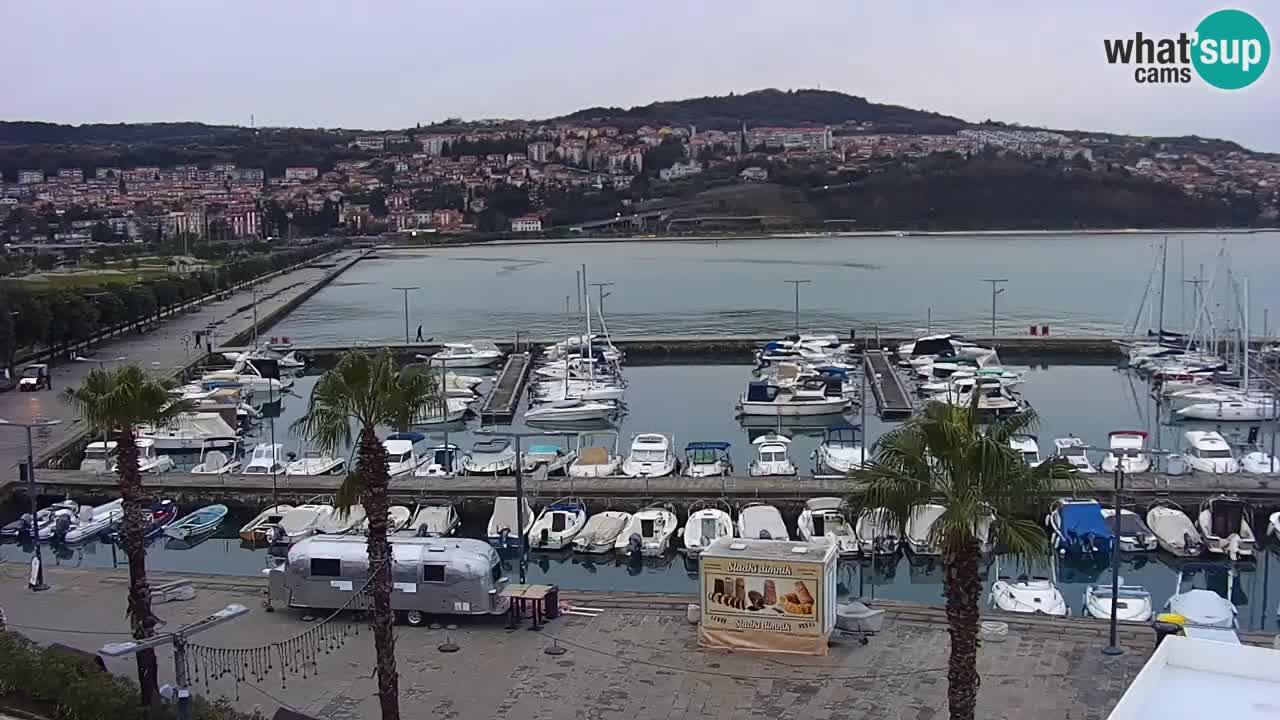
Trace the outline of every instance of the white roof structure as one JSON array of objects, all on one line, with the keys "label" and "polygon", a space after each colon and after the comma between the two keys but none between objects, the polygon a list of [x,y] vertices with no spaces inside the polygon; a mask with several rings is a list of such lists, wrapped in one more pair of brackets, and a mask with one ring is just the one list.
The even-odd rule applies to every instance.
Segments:
[{"label": "white roof structure", "polygon": [[1133,681],[1109,716],[1109,720],[1171,720],[1175,718],[1196,718],[1221,717],[1233,720],[1260,720],[1280,717],[1280,651],[1192,637],[1171,636],[1165,639]]}]

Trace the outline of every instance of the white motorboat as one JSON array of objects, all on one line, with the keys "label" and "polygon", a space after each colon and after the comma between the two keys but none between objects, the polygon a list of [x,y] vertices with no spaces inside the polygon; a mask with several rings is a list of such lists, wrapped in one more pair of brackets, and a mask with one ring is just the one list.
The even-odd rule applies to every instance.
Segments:
[{"label": "white motorboat", "polygon": [[83,458],[78,469],[83,472],[105,473],[113,471],[116,465],[115,453],[117,446],[117,441],[96,441],[88,444],[85,449]]},{"label": "white motorboat", "polygon": [[446,537],[454,534],[461,525],[460,517],[452,501],[447,498],[429,498],[419,501],[411,518],[404,531],[415,536],[426,537]]},{"label": "white motorboat", "polygon": [[244,469],[244,475],[277,475],[286,473],[283,461],[283,445],[279,443],[259,443],[254,448],[250,458]]},{"label": "white motorboat", "polygon": [[931,536],[934,524],[940,520],[947,510],[945,506],[938,504],[931,503],[915,506],[908,518],[905,529],[905,545],[913,555],[922,556],[938,556],[942,554],[942,550],[940,546]]},{"label": "white motorboat", "polygon": [[1111,584],[1096,584],[1087,586],[1084,594],[1083,605],[1085,614],[1098,619],[1109,620],[1114,606],[1117,620],[1128,622],[1146,622],[1151,619],[1153,612],[1152,595],[1140,586],[1124,584],[1124,579],[1120,577],[1118,591],[1113,595]]},{"label": "white motorboat", "polygon": [[686,477],[707,477],[726,476],[732,473],[733,467],[729,453],[730,443],[717,441],[700,441],[688,443],[685,448],[685,455],[683,473]]},{"label": "white motorboat", "polygon": [[450,443],[427,448],[423,454],[425,461],[419,464],[413,471],[413,476],[426,477],[452,477],[462,474],[463,470],[462,452],[458,445]]},{"label": "white motorboat", "polygon": [[1260,403],[1265,405],[1274,403],[1269,392],[1262,390],[1244,390],[1240,388],[1217,385],[1208,385],[1189,388],[1168,394],[1168,404],[1171,409],[1176,410],[1200,404],[1212,404],[1239,401],[1247,401]]},{"label": "white motorboat", "polygon": [[1280,459],[1260,449],[1255,449],[1244,453],[1240,459],[1240,465],[1243,472],[1251,474],[1269,474],[1280,473]]},{"label": "white motorboat", "polygon": [[1115,473],[1118,461],[1120,469],[1126,474],[1147,473],[1151,467],[1151,458],[1145,451],[1145,445],[1147,438],[1147,433],[1142,431],[1120,430],[1109,432],[1109,447],[1112,451],[1103,456],[1100,469],[1104,473]]},{"label": "white motorboat", "polygon": [[491,345],[486,347],[477,344],[465,343],[444,343],[441,351],[430,356],[429,360],[431,364],[455,368],[466,368],[487,367],[493,365],[504,356],[501,351]]},{"label": "white motorboat", "polygon": [[30,513],[24,513],[17,519],[0,527],[0,538],[29,537],[33,524],[38,536],[41,531],[52,522],[54,515],[58,513],[68,514],[74,517],[78,517],[80,505],[74,501],[67,499],[38,510],[34,519]]},{"label": "white motorboat", "polygon": [[826,474],[847,475],[854,470],[859,469],[866,460],[866,450],[860,438],[861,427],[842,423],[827,430],[824,441],[817,448],[814,455],[818,474]]},{"label": "white motorboat", "polygon": [[1268,525],[1267,534],[1279,541],[1280,541],[1280,511],[1270,514]]},{"label": "white motorboat", "polygon": [[291,545],[297,541],[315,534],[328,517],[334,513],[334,509],[332,505],[320,503],[308,503],[295,507],[284,514],[276,525],[267,529],[266,534],[267,539],[273,544],[280,545]]},{"label": "white motorboat", "polygon": [[286,513],[293,510],[293,506],[286,504],[281,504],[268,507],[240,528],[239,533],[240,539],[246,542],[255,543],[263,541],[267,539],[271,528],[279,525]]},{"label": "white motorboat", "polygon": [[530,533],[530,548],[537,550],[559,550],[570,547],[574,539],[584,528],[587,521],[587,514],[585,506],[581,500],[574,498],[563,498],[544,507],[533,524]]},{"label": "white motorboat", "polygon": [[739,537],[752,539],[781,540],[789,540],[790,536],[782,516],[776,507],[762,503],[749,503],[740,509],[737,524]]},{"label": "white motorboat", "polygon": [[[388,506],[385,532],[390,535],[403,530],[409,525],[412,518],[412,513],[406,506],[398,505]],[[353,530],[356,534],[367,535],[369,528],[369,519],[367,515]]]},{"label": "white motorboat", "polygon": [[616,402],[624,400],[626,387],[613,382],[585,380],[568,380],[564,382],[537,383],[531,391],[531,397],[535,402],[542,403],[571,400],[606,402]]},{"label": "white motorboat", "polygon": [[949,334],[935,334],[925,336],[898,346],[897,351],[900,358],[906,360],[915,357],[930,356],[975,358],[991,354],[991,350],[963,340],[960,336]]},{"label": "white motorboat", "polygon": [[138,438],[154,440],[154,447],[156,451],[187,450],[195,451],[202,448],[207,440],[218,438],[236,437],[237,433],[216,413],[188,413],[179,416],[167,425],[160,427],[142,425],[138,426]]},{"label": "white motorboat", "polygon": [[576,399],[565,399],[540,404],[527,410],[524,416],[525,422],[531,425],[605,420],[617,413],[617,406],[611,402]]},{"label": "white motorboat", "polygon": [[[117,499],[111,502],[95,507],[81,506],[76,515],[55,515],[49,529],[51,538],[66,545],[76,545],[99,537],[103,532],[115,528],[122,522],[124,516],[123,499]],[[40,537],[46,539],[42,529]]]},{"label": "white motorboat", "polygon": [[321,534],[332,534],[337,535],[349,533],[362,526],[366,520],[367,514],[362,504],[354,504],[347,508],[334,508],[331,513],[319,520],[315,527],[315,532]]},{"label": "white motorboat", "polygon": [[752,381],[738,403],[738,413],[748,416],[774,416],[789,417],[839,414],[849,407],[850,401],[844,397],[842,384],[836,379],[831,382],[807,380],[794,387],[781,387],[765,381]]},{"label": "white motorboat", "polygon": [[193,474],[218,475],[237,472],[241,469],[241,462],[238,455],[238,438],[234,437],[227,438],[216,438],[205,442],[201,449],[200,462],[188,471]]},{"label": "white motorboat", "polygon": [[975,378],[962,378],[954,381],[945,396],[941,396],[937,399],[962,407],[972,407],[975,399],[977,400],[977,412],[979,416],[1002,418],[1018,414],[1026,409],[1026,404],[1021,400],[997,378]]},{"label": "white motorboat", "polygon": [[[493,510],[487,526],[487,537],[490,543],[500,548],[513,548],[520,547],[536,519],[527,499],[521,499],[521,503],[517,504],[517,498],[508,496],[495,497]],[[523,524],[519,521],[523,518]]]},{"label": "white motorboat", "polygon": [[[1211,563],[1186,562],[1179,569],[1174,592],[1165,605],[1167,612],[1182,616],[1188,626],[1227,629],[1238,629],[1238,608],[1230,601],[1234,588],[1235,571],[1231,568]],[[1226,571],[1227,577],[1225,597],[1207,586],[1211,583],[1209,575]],[[1196,587],[1196,578],[1201,578],[1205,587]]]},{"label": "white motorboat", "polygon": [[808,499],[797,520],[797,531],[800,539],[813,545],[834,545],[840,557],[852,557],[858,554],[859,546],[845,513],[846,509],[844,501],[836,497],[817,497]]},{"label": "white motorboat", "polygon": [[863,511],[856,520],[855,532],[860,552],[868,556],[876,555],[887,556],[897,554],[900,543],[899,531],[886,508],[875,508]]},{"label": "white motorboat", "polygon": [[665,555],[669,547],[671,539],[678,529],[678,519],[669,505],[647,507],[632,514],[629,522],[615,542],[615,550],[619,553],[633,556],[654,557]]},{"label": "white motorboat", "polygon": [[749,476],[754,477],[777,476],[795,476],[798,471],[790,455],[791,438],[771,433],[756,438],[752,443],[757,453],[749,468]]},{"label": "white motorboat", "polygon": [[471,450],[463,457],[463,473],[470,475],[500,475],[513,473],[515,465],[518,460],[515,450],[510,439],[506,437],[491,437],[479,440],[474,443]]},{"label": "white motorboat", "polygon": [[1054,582],[1046,577],[1028,577],[1024,575],[1015,580],[1007,576],[999,576],[992,586],[990,600],[993,607],[1010,612],[1034,614],[1043,614],[1062,617],[1069,615],[1069,609],[1063,596]]},{"label": "white motorboat", "polygon": [[1185,461],[1197,471],[1212,474],[1233,474],[1239,471],[1239,466],[1230,447],[1219,433],[1212,431],[1203,431],[1191,430],[1184,433],[1186,448],[1183,454]]},{"label": "white motorboat", "polygon": [[1271,399],[1240,399],[1197,403],[1176,410],[1175,414],[1182,418],[1190,419],[1232,421],[1262,421],[1276,419],[1278,405]]},{"label": "white motorboat", "polygon": [[457,374],[452,371],[446,371],[443,386],[446,397],[473,400],[477,398],[479,393],[474,389],[484,381],[482,377]]},{"label": "white motorboat", "polygon": [[418,447],[425,440],[425,436],[419,433],[411,432],[391,433],[382,443],[387,454],[389,475],[392,477],[412,473],[428,459],[420,453]]},{"label": "white motorboat", "polygon": [[1044,461],[1041,457],[1038,443],[1038,439],[1035,435],[1023,433],[1019,433],[1011,436],[1009,440],[1010,446],[1017,451],[1025,463],[1031,467],[1036,467]]},{"label": "white motorboat", "polygon": [[534,369],[534,375],[539,377],[562,381],[568,379],[571,383],[574,379],[589,382],[606,382],[614,375],[613,370],[606,361],[598,359],[583,357],[571,357],[545,364]]},{"label": "white motorboat", "polygon": [[1255,550],[1256,540],[1251,527],[1251,511],[1248,505],[1237,496],[1220,494],[1206,499],[1202,504],[1198,518],[1198,525],[1207,549],[1210,553],[1227,555],[1233,560],[1253,557]]},{"label": "white motorboat", "polygon": [[1183,557],[1193,557],[1201,555],[1205,549],[1204,541],[1192,520],[1178,505],[1166,500],[1160,500],[1151,505],[1146,514],[1146,523],[1155,536],[1159,547],[1176,556]]},{"label": "white motorboat", "polygon": [[612,345],[606,336],[594,333],[590,336],[584,335],[570,336],[547,347],[544,352],[547,358],[553,360],[590,353],[602,354],[605,359],[612,362],[620,361],[624,354]]},{"label": "white motorboat", "polygon": [[695,557],[719,537],[735,537],[735,527],[727,504],[720,500],[714,505],[709,501],[699,501],[691,505],[687,522],[681,533],[685,550],[690,557]]},{"label": "white motorboat", "polygon": [[1158,544],[1158,538],[1152,529],[1145,523],[1140,515],[1128,509],[1121,509],[1118,527],[1115,518],[1115,509],[1110,507],[1103,507],[1101,511],[1104,521],[1114,534],[1118,541],[1122,552],[1144,552],[1156,550]]},{"label": "white motorboat", "polygon": [[[257,363],[246,357],[241,357],[235,362],[230,370],[207,373],[201,376],[200,383],[205,386],[237,386],[245,388],[254,394],[278,397],[292,385],[292,379],[278,377],[278,372],[268,367],[268,363]],[[268,368],[269,372],[264,372],[263,368]]]},{"label": "white motorboat", "polygon": [[660,433],[641,433],[633,436],[630,453],[621,466],[621,473],[628,477],[664,477],[678,472],[678,463],[674,452],[672,435]]},{"label": "white motorboat", "polygon": [[138,467],[140,472],[151,472],[156,473],[165,472],[173,469],[175,464],[172,458],[167,455],[158,455],[156,446],[154,441],[147,438],[139,438],[135,441],[138,452]]},{"label": "white motorboat", "polygon": [[434,425],[457,422],[464,419],[469,410],[469,400],[464,398],[445,397],[442,403],[438,403],[434,406],[423,406],[411,421],[412,426]]},{"label": "white motorboat", "polygon": [[522,453],[521,462],[522,471],[526,474],[531,474],[544,467],[547,476],[562,476],[566,474],[568,468],[576,458],[576,453],[569,451],[559,445],[551,444],[532,444]]},{"label": "white motorboat", "polygon": [[573,548],[577,552],[592,554],[609,553],[614,552],[616,543],[625,528],[630,524],[631,514],[623,511],[604,511],[590,516],[582,530],[572,541]]},{"label": "white motorboat", "polygon": [[330,456],[318,450],[304,450],[301,458],[293,459],[285,465],[285,474],[289,476],[307,476],[340,475],[344,474],[346,469],[346,458]]},{"label": "white motorboat", "polygon": [[[569,465],[568,472],[571,478],[598,478],[618,475],[622,459],[618,452],[619,434],[613,431],[591,433],[582,433],[578,435],[576,457]],[[596,435],[611,439],[611,445],[591,445],[596,441]]]},{"label": "white motorboat", "polygon": [[1059,438],[1054,439],[1055,449],[1055,457],[1061,458],[1070,464],[1077,473],[1088,474],[1097,474],[1097,468],[1092,464],[1087,452],[1087,445],[1081,438],[1073,437]]}]

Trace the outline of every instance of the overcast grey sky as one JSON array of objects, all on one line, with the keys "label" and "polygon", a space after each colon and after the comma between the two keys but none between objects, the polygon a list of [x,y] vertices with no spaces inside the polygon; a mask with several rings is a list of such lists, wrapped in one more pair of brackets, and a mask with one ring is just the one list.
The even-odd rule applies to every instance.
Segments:
[{"label": "overcast grey sky", "polygon": [[393,128],[450,118],[547,117],[594,105],[628,106],[669,99],[763,88],[821,87],[978,121],[987,118],[1054,127],[1145,134],[1196,134],[1232,139],[1259,150],[1280,151],[1280,70],[1273,61],[1261,80],[1248,89],[1226,93],[1202,84],[1153,86],[1134,83],[1132,69],[1105,64],[1102,38],[1189,32],[1208,13],[1226,6],[1252,11],[1268,28],[1274,47],[1280,25],[1280,5],[1252,0],[1252,4],[1227,5],[1189,0],[1081,0],[1072,3],[930,0],[867,3],[856,0],[650,0],[644,3],[592,0],[2,0],[0,11],[7,71],[0,97],[0,118],[74,123],[179,120],[248,124],[252,112],[260,125]]}]

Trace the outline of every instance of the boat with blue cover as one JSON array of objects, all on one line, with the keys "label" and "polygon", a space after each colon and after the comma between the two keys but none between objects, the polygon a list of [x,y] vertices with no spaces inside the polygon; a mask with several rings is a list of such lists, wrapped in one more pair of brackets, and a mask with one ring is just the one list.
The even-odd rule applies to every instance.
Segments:
[{"label": "boat with blue cover", "polygon": [[721,441],[695,441],[687,444],[685,450],[684,475],[688,477],[703,477],[724,476],[733,472],[733,466],[728,452],[732,444]]},{"label": "boat with blue cover", "polygon": [[1056,501],[1046,519],[1046,523],[1053,531],[1055,551],[1062,555],[1085,557],[1098,557],[1110,555],[1115,538],[1112,528],[1103,515],[1101,505],[1095,500],[1060,499]]}]

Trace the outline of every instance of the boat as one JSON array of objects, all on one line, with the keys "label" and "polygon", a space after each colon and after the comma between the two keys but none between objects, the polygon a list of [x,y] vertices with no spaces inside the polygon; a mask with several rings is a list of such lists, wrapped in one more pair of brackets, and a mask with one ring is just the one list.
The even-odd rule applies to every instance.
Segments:
[{"label": "boat", "polygon": [[622,474],[628,477],[663,477],[678,472],[678,463],[673,448],[673,437],[662,433],[640,433],[633,436],[629,456],[622,462],[621,469]]},{"label": "boat", "polygon": [[1053,532],[1055,552],[1072,557],[1090,556],[1104,557],[1110,555],[1115,536],[1104,519],[1101,506],[1096,500],[1087,499],[1083,500],[1061,499],[1054,502],[1045,522]]},{"label": "boat", "polygon": [[860,426],[843,423],[826,430],[824,441],[817,448],[814,455],[818,473],[845,475],[861,467],[866,460],[866,450],[860,438],[861,430]]},{"label": "boat", "polygon": [[344,475],[346,470],[346,458],[332,456],[317,450],[304,450],[300,458],[291,459],[285,466],[285,475],[291,476],[307,477],[329,475]]},{"label": "boat", "polygon": [[1179,418],[1218,421],[1263,421],[1276,419],[1278,405],[1273,399],[1239,399],[1203,402],[1186,406],[1174,411]]},{"label": "boat", "polygon": [[1061,458],[1071,465],[1077,473],[1086,474],[1096,474],[1098,471],[1089,458],[1087,451],[1087,444],[1080,438],[1072,436],[1063,438],[1055,438],[1054,442],[1055,448],[1055,457]]},{"label": "boat", "polygon": [[243,472],[246,475],[276,475],[285,473],[285,467],[282,460],[283,450],[283,445],[279,443],[260,443],[255,446]]},{"label": "boat", "polygon": [[470,400],[463,398],[445,397],[442,403],[438,403],[433,406],[424,405],[414,416],[411,421],[412,426],[434,425],[459,422],[464,419],[469,410]]},{"label": "boat", "polygon": [[990,602],[993,607],[1009,612],[1033,614],[1041,614],[1063,617],[1069,615],[1069,609],[1063,596],[1054,582],[1048,578],[1040,576],[1030,577],[1023,575],[1015,579],[1000,575],[993,584],[990,594]]},{"label": "boat", "polygon": [[742,507],[739,512],[737,524],[739,537],[751,539],[778,540],[789,540],[790,536],[781,514],[776,507],[764,503],[752,502]]},{"label": "boat", "polygon": [[1142,431],[1126,430],[1111,431],[1108,436],[1110,452],[1104,455],[1101,464],[1101,472],[1113,474],[1118,466],[1124,474],[1146,473],[1151,469],[1151,458],[1145,451],[1147,433]]},{"label": "boat", "polygon": [[1198,518],[1198,526],[1204,539],[1206,548],[1210,553],[1227,555],[1233,560],[1254,556],[1256,540],[1251,527],[1251,512],[1249,507],[1239,496],[1220,494],[1203,500]]},{"label": "boat", "polygon": [[1280,511],[1278,511],[1269,515],[1267,534],[1280,542]]},{"label": "boat", "polygon": [[116,463],[115,455],[117,442],[113,441],[106,442],[96,441],[88,444],[85,449],[83,458],[78,469],[83,472],[105,473],[114,471]]},{"label": "boat", "polygon": [[573,398],[542,403],[526,411],[524,418],[525,422],[532,425],[606,420],[616,414],[618,408],[613,402],[591,401]]},{"label": "boat", "polygon": [[705,477],[728,476],[733,472],[733,465],[729,455],[730,443],[718,441],[697,441],[688,443],[684,450],[684,459],[683,476],[698,478]]},{"label": "boat", "polygon": [[404,531],[410,534],[421,537],[446,537],[454,534],[461,525],[460,517],[452,501],[447,498],[430,498],[419,501]]},{"label": "boat", "polygon": [[722,537],[735,537],[735,528],[729,507],[723,500],[717,501],[701,500],[690,505],[687,523],[681,532],[685,552],[691,557],[696,557],[713,542]]},{"label": "boat", "polygon": [[[388,508],[387,515],[386,532],[389,534],[398,532],[406,528],[412,519],[412,513],[408,508],[402,505],[393,505]],[[369,524],[367,516],[359,529],[359,533],[367,533]]]},{"label": "boat", "polygon": [[358,528],[366,521],[367,513],[362,504],[354,504],[346,508],[338,507],[333,508],[331,512],[318,519],[314,527],[314,534],[338,535],[350,533]]},{"label": "boat", "polygon": [[1136,512],[1121,508],[1118,529],[1115,519],[1115,508],[1104,507],[1101,511],[1104,521],[1118,539],[1119,549],[1123,552],[1144,552],[1156,550],[1158,543],[1158,537]]},{"label": "boat", "polygon": [[199,383],[206,387],[237,386],[247,389],[250,393],[278,397],[293,384],[292,378],[280,378],[278,362],[272,359],[260,358],[253,359],[241,355],[230,369],[206,373],[201,376]]},{"label": "boat", "polygon": [[501,475],[513,473],[517,460],[516,452],[509,437],[489,437],[476,441],[473,445],[471,451],[465,455],[462,462],[463,472],[469,475]]},{"label": "boat", "polygon": [[895,525],[887,509],[883,508],[866,509],[858,516],[855,527],[855,534],[860,552],[868,556],[888,556],[897,554],[901,540],[898,529]]},{"label": "boat", "polygon": [[565,475],[569,466],[575,458],[575,454],[571,452],[566,452],[564,448],[558,445],[550,444],[532,444],[522,453],[521,464],[522,471],[527,474],[531,474],[543,467],[548,476],[561,476]]},{"label": "boat", "polygon": [[427,448],[422,455],[427,459],[418,465],[413,472],[413,476],[434,477],[452,477],[462,474],[463,470],[462,453],[460,447],[451,443]]},{"label": "boat", "polygon": [[286,513],[293,509],[292,505],[280,504],[266,508],[242,527],[239,532],[239,536],[244,542],[257,543],[266,540],[269,528],[280,523]]},{"label": "boat", "polygon": [[533,402],[542,403],[570,400],[605,402],[621,402],[625,397],[626,388],[617,382],[608,380],[584,380],[564,378],[562,382],[536,383],[531,389],[530,395]]},{"label": "boat", "polygon": [[[214,475],[221,475],[239,471],[241,466],[237,451],[239,439],[235,437],[213,438],[204,442],[201,449],[200,462],[187,471],[193,474]],[[221,448],[228,448],[227,453]]]},{"label": "boat", "polygon": [[848,409],[850,402],[843,394],[843,390],[838,380],[834,380],[835,387],[833,392],[829,382],[821,380],[805,381],[794,387],[783,387],[764,381],[753,381],[749,383],[747,391],[739,400],[737,410],[741,415],[780,416],[788,417],[838,414]]},{"label": "boat", "polygon": [[582,530],[572,541],[573,549],[577,552],[592,554],[610,553],[614,551],[618,537],[629,524],[631,519],[631,514],[623,511],[606,511],[590,515]]},{"label": "boat", "polygon": [[178,520],[178,512],[176,504],[171,499],[164,499],[153,504],[147,511],[148,527],[144,537],[150,539],[164,534],[164,530]]},{"label": "boat", "polygon": [[859,545],[845,515],[846,507],[843,499],[835,497],[816,497],[808,499],[797,520],[797,532],[801,540],[812,545],[834,545],[840,557],[853,557],[859,553]]},{"label": "boat", "polygon": [[1146,523],[1155,536],[1158,546],[1171,554],[1181,557],[1195,557],[1201,555],[1205,549],[1204,541],[1190,517],[1177,504],[1167,500],[1158,500],[1150,506],[1146,514]]},{"label": "boat", "polygon": [[941,504],[929,503],[913,507],[905,528],[905,545],[912,554],[918,556],[938,556],[942,554],[942,549],[932,536],[932,528],[945,513],[947,508]]},{"label": "boat", "polygon": [[1243,454],[1240,459],[1241,470],[1246,473],[1253,474],[1269,474],[1280,473],[1280,459],[1260,449],[1253,449]]},{"label": "boat", "polygon": [[1088,585],[1085,590],[1083,601],[1084,614],[1099,619],[1110,619],[1114,603],[1117,620],[1128,622],[1146,622],[1151,619],[1153,612],[1152,595],[1139,585],[1126,585],[1123,578],[1120,578],[1117,592],[1113,594],[1110,583]]},{"label": "boat", "polygon": [[754,477],[777,476],[795,476],[798,471],[790,456],[790,438],[772,433],[756,438],[753,442],[757,452],[756,458],[751,463],[749,469],[749,476]]},{"label": "boat", "polygon": [[1214,431],[1201,431],[1191,430],[1184,433],[1187,448],[1183,454],[1186,462],[1197,471],[1212,474],[1233,474],[1239,471],[1239,466],[1230,447],[1219,433]]},{"label": "boat", "polygon": [[587,512],[583,502],[575,498],[563,498],[544,507],[534,522],[529,533],[531,550],[559,550],[570,547],[575,537],[583,530],[587,520]]},{"label": "boat", "polygon": [[285,513],[274,527],[267,528],[266,537],[273,545],[290,545],[317,532],[319,528],[335,511],[332,505],[313,501],[296,507]]},{"label": "boat", "polygon": [[[1189,626],[1228,629],[1238,629],[1238,609],[1230,600],[1234,587],[1235,572],[1232,568],[1213,563],[1197,562],[1186,562],[1179,568],[1174,592],[1166,602],[1166,611],[1183,617]],[[1226,598],[1208,587],[1195,587],[1195,576],[1205,577],[1206,586],[1210,573],[1227,572]]]},{"label": "boat", "polygon": [[139,442],[146,440],[154,441],[153,447],[157,451],[190,450],[194,451],[202,448],[206,441],[215,438],[235,437],[238,433],[216,413],[189,413],[180,415],[167,425],[156,427],[145,425],[138,426]]},{"label": "boat", "polygon": [[[37,511],[34,521],[30,513],[24,513],[16,520],[7,524],[0,533],[6,537],[18,537],[29,539],[34,529],[36,536],[40,541],[53,538],[56,524],[63,524],[65,529],[79,520],[81,508],[80,504],[68,498]],[[66,520],[58,522],[63,516]]]},{"label": "boat", "polygon": [[[619,433],[612,431],[591,433],[582,433],[578,434],[576,457],[570,464],[568,470],[569,476],[575,478],[594,478],[614,476],[618,474],[622,460],[618,452]],[[602,435],[612,439],[612,446],[600,446],[587,444],[595,441],[595,435]]]},{"label": "boat", "polygon": [[1023,433],[1018,433],[1010,436],[1009,441],[1011,448],[1018,452],[1023,461],[1030,467],[1037,467],[1044,461],[1041,457],[1038,443],[1038,439],[1035,435]]},{"label": "boat", "polygon": [[946,394],[934,399],[963,407],[973,407],[976,398],[976,410],[979,416],[985,418],[1006,418],[1023,412],[1028,406],[997,378],[974,378],[961,378],[953,382]]},{"label": "boat", "polygon": [[423,434],[411,432],[400,432],[391,434],[382,442],[388,457],[388,465],[389,475],[393,477],[414,472],[416,468],[425,462],[426,458],[419,454],[417,447],[425,438]]},{"label": "boat", "polygon": [[[490,543],[500,548],[511,548],[520,547],[533,524],[535,517],[527,499],[522,499],[522,504],[518,506],[516,497],[501,496],[495,498],[493,510],[487,526],[487,538]],[[520,525],[518,518],[522,511],[523,527],[519,532],[515,531]]]},{"label": "boat", "polygon": [[164,535],[177,540],[187,540],[214,532],[223,521],[228,513],[226,505],[216,504],[199,509],[177,521],[164,530]]},{"label": "boat", "polygon": [[65,545],[77,545],[99,537],[105,532],[116,529],[123,520],[124,515],[123,500],[118,499],[95,507],[81,506],[77,515],[64,514],[53,519],[52,539]]},{"label": "boat", "polygon": [[493,366],[503,356],[502,352],[495,347],[479,347],[474,343],[443,343],[442,350],[430,356],[428,362],[434,365],[442,365],[452,368],[472,368]]},{"label": "boat", "polygon": [[672,537],[678,529],[678,519],[669,505],[646,507],[632,514],[629,522],[615,541],[615,550],[621,554],[645,557],[658,557],[666,554]]},{"label": "boat", "polygon": [[897,349],[897,354],[901,359],[906,360],[915,357],[935,356],[942,357],[974,357],[991,351],[965,341],[959,335],[945,334],[933,334],[918,338],[913,341],[900,344]]}]

